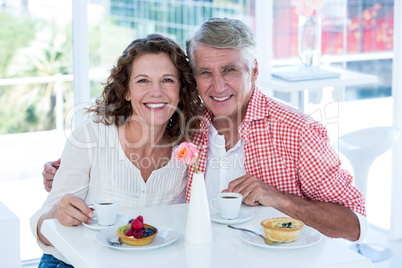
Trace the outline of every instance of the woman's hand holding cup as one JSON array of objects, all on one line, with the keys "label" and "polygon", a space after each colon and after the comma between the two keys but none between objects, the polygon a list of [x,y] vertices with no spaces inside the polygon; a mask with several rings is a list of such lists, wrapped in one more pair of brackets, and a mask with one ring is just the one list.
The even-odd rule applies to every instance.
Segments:
[{"label": "woman's hand holding cup", "polygon": [[65,194],[62,198],[57,207],[57,218],[62,225],[69,226],[73,226],[81,224],[83,222],[90,224],[92,223],[92,218],[94,214],[91,208],[87,206],[87,204],[80,198],[71,194]]}]

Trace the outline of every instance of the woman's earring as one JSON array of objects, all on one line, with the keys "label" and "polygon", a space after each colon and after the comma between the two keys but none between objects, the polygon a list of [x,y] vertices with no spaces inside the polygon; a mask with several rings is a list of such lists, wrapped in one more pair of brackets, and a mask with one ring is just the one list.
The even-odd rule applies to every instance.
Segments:
[{"label": "woman's earring", "polygon": [[173,123],[173,119],[171,118],[170,117],[167,127],[167,129],[170,129],[172,127]]},{"label": "woman's earring", "polygon": [[128,96],[126,96],[125,99],[128,100]]}]

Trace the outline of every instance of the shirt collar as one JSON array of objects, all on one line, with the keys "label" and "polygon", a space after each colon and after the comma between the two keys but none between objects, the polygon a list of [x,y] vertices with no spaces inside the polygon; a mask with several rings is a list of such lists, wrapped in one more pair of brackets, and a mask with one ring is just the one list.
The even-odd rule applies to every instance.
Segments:
[{"label": "shirt collar", "polygon": [[209,130],[211,122],[212,114],[212,113],[207,107],[204,111],[201,123],[200,124],[200,132],[204,134],[204,135],[208,135]]},{"label": "shirt collar", "polygon": [[243,122],[249,122],[262,119],[267,117],[268,115],[269,117],[269,111],[268,104],[266,98],[266,96],[256,87],[254,87],[253,93],[247,108],[246,114],[243,120]]}]

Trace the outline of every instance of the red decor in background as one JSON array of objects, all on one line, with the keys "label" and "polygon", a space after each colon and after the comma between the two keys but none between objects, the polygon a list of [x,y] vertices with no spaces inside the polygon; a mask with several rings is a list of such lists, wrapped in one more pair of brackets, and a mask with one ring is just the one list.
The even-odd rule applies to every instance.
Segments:
[{"label": "red decor in background", "polygon": [[[348,18],[349,23],[347,27],[347,53],[360,53],[367,52],[388,51],[393,49],[393,27],[394,21],[393,6],[386,6],[380,3],[376,3],[369,7],[364,8],[363,12],[354,14],[348,14],[348,16],[355,16]],[[297,42],[298,40],[298,19],[295,13],[295,7],[290,5],[290,1],[285,1],[280,4],[274,6],[273,44],[274,58],[283,58],[298,57],[298,52]],[[343,54],[343,28],[338,26],[322,24],[322,55],[332,55]]]}]

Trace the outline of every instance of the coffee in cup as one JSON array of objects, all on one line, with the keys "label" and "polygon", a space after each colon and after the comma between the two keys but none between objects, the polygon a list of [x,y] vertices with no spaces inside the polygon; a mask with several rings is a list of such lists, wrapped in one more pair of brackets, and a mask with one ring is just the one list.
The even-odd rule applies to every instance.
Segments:
[{"label": "coffee in cup", "polygon": [[114,199],[102,198],[104,199],[99,199],[95,201],[94,200],[93,209],[94,207],[96,217],[99,225],[103,225],[106,226],[115,224],[117,216],[119,205],[119,200],[115,199]]},{"label": "coffee in cup", "polygon": [[[238,217],[241,205],[242,199],[242,195],[237,193],[227,192],[226,193],[222,193],[217,196],[217,198],[211,199],[210,204],[212,209],[219,213],[221,218],[231,220],[231,219],[235,219]],[[216,206],[216,201],[218,204],[218,206]]]}]

